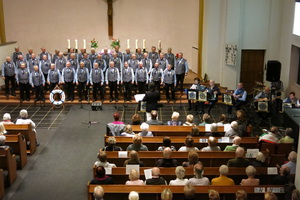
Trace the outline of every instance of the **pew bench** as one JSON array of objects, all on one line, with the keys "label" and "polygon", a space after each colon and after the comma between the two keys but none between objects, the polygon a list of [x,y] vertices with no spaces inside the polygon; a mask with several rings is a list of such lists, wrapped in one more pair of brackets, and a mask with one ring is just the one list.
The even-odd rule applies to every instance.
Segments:
[{"label": "pew bench", "polygon": [[16,134],[9,135],[5,135],[6,137],[6,145],[10,146],[13,150],[14,154],[18,155],[20,159],[20,166],[17,166],[21,169],[24,168],[27,162],[27,154],[26,145],[26,141],[22,136],[20,132],[19,134],[15,135]]},{"label": "pew bench", "polygon": [[12,185],[15,181],[17,177],[17,167],[16,158],[15,154],[11,154],[11,152],[9,148],[5,148],[7,149],[0,149],[0,168],[6,170],[7,170],[7,178],[5,182],[8,185]]},{"label": "pew bench", "polygon": [[5,192],[4,176],[4,175],[3,171],[4,170],[0,169],[0,199],[3,199]]}]

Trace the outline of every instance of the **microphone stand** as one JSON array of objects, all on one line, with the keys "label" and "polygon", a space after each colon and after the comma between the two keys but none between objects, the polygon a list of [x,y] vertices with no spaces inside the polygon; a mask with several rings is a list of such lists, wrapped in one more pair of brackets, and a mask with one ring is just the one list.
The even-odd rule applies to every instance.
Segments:
[{"label": "microphone stand", "polygon": [[[89,118],[91,118],[90,114],[91,110],[89,109],[88,108],[89,115],[87,123],[86,121],[82,121],[82,124],[88,124],[88,128],[92,127],[91,126],[91,125],[96,124],[100,123],[98,122],[100,121],[91,121],[91,119]],[[90,105],[90,97],[89,99],[90,93],[89,95],[90,89],[88,85],[87,89],[87,93],[88,105]],[[82,106],[82,101],[81,104]]]}]

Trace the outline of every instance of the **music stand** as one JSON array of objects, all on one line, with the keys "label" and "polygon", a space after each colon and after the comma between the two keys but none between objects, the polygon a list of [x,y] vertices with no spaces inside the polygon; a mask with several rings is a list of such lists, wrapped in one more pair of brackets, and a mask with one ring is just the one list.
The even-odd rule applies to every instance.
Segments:
[{"label": "music stand", "polygon": [[[88,128],[90,128],[90,126],[94,124],[98,124],[100,122],[98,121],[91,121],[90,117],[91,118],[90,114],[91,110],[89,109],[88,108],[89,115],[88,120],[89,121],[82,121],[82,124],[88,124]],[[90,97],[89,99],[90,93],[89,95],[90,91],[90,86],[88,86],[87,89],[87,95],[88,101],[88,105],[90,105]],[[83,108],[82,104],[81,102],[81,106],[80,109],[84,109],[87,110],[87,109]]]}]

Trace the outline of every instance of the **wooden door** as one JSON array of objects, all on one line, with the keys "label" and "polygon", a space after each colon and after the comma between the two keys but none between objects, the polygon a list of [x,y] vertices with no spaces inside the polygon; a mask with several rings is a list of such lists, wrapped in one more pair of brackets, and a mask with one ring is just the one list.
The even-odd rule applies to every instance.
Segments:
[{"label": "wooden door", "polygon": [[263,82],[264,70],[264,60],[265,50],[242,50],[241,64],[240,81],[244,83],[244,87],[249,94],[253,91],[253,87],[256,85],[255,81]]}]

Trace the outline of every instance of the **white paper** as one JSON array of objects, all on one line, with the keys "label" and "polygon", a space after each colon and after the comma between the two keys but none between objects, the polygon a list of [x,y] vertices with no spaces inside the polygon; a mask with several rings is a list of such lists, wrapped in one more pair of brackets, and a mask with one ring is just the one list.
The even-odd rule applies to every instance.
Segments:
[{"label": "white paper", "polygon": [[211,124],[205,124],[205,132],[210,132],[211,131],[210,127],[211,129]]},{"label": "white paper", "polygon": [[118,151],[118,157],[121,158],[127,158],[127,151]]},{"label": "white paper", "polygon": [[148,169],[144,170],[145,179],[151,179],[152,177],[152,169]]},{"label": "white paper", "polygon": [[267,191],[269,192],[276,193],[284,193],[284,188],[282,187],[267,187]]},{"label": "white paper", "polygon": [[131,169],[134,169],[138,171],[139,173],[140,169],[140,166],[138,165],[126,165],[126,174],[129,174]]},{"label": "white paper", "polygon": [[112,173],[112,168],[110,167],[105,167],[105,172],[107,175],[111,175]]},{"label": "white paper", "polygon": [[267,170],[267,174],[270,175],[277,175],[278,174],[278,170],[277,167],[268,167]]},{"label": "white paper", "polygon": [[259,153],[259,149],[247,149],[246,156],[246,158],[256,158],[257,154]]},{"label": "white paper", "polygon": [[221,142],[224,143],[229,143],[230,138],[228,137],[221,137]]},{"label": "white paper", "polygon": [[136,102],[142,101],[145,95],[146,94],[137,94],[135,95],[134,96]]},{"label": "white paper", "polygon": [[201,143],[207,143],[207,139],[205,138],[200,138],[199,141]]},{"label": "white paper", "polygon": [[263,187],[254,187],[254,193],[265,193],[265,188]]},{"label": "white paper", "polygon": [[226,132],[230,130],[231,129],[231,125],[229,124],[224,124],[224,132]]}]

